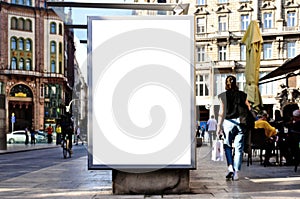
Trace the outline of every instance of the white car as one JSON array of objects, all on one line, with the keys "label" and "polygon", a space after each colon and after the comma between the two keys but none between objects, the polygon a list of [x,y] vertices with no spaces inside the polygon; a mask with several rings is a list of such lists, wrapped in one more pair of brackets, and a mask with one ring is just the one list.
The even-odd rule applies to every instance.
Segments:
[{"label": "white car", "polygon": [[[7,143],[13,144],[14,143],[25,143],[26,136],[25,135],[25,130],[17,130],[19,131],[14,131],[8,134],[7,135]],[[29,143],[30,141],[30,136],[28,133]]]}]

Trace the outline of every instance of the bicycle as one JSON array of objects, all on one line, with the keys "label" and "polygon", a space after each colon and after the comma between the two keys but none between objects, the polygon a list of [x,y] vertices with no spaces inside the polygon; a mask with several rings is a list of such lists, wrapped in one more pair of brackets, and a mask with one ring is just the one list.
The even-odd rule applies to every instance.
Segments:
[{"label": "bicycle", "polygon": [[69,154],[69,158],[71,158],[72,151],[71,150],[70,148],[69,150],[69,139],[67,138],[63,139],[62,140],[62,145],[61,143],[63,150],[63,156],[66,160],[67,156],[68,152]]}]

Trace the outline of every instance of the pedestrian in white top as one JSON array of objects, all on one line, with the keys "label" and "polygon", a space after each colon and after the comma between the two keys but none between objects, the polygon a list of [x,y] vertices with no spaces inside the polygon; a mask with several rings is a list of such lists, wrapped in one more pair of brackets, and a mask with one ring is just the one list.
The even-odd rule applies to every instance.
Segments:
[{"label": "pedestrian in white top", "polygon": [[211,117],[207,122],[207,131],[209,135],[210,145],[212,148],[213,140],[217,139],[216,138],[217,122],[215,118],[214,119],[214,115],[211,115]]},{"label": "pedestrian in white top", "polygon": [[80,142],[81,140],[83,146],[84,143],[80,135],[80,128],[81,127],[77,126],[76,131],[76,139],[77,137],[76,141],[76,145],[78,145],[78,141],[80,138]]}]

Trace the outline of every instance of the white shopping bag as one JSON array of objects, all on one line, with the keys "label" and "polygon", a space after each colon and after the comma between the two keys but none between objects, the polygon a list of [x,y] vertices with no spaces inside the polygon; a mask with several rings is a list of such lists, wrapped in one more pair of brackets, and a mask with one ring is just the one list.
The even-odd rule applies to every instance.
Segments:
[{"label": "white shopping bag", "polygon": [[223,161],[224,159],[224,154],[223,141],[221,140],[216,140],[214,143],[212,151],[212,160],[215,161]]}]

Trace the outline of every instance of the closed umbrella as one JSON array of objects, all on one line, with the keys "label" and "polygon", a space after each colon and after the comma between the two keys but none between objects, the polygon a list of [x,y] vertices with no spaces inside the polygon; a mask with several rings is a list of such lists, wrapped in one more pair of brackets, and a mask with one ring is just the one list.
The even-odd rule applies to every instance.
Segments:
[{"label": "closed umbrella", "polygon": [[258,86],[259,79],[260,59],[261,52],[263,40],[259,28],[257,21],[251,21],[248,27],[244,36],[241,41],[243,43],[246,45],[246,60],[245,75],[246,79],[245,92],[247,93],[248,97],[248,101],[251,102],[253,108],[258,110],[261,105],[262,107],[262,101]]}]

